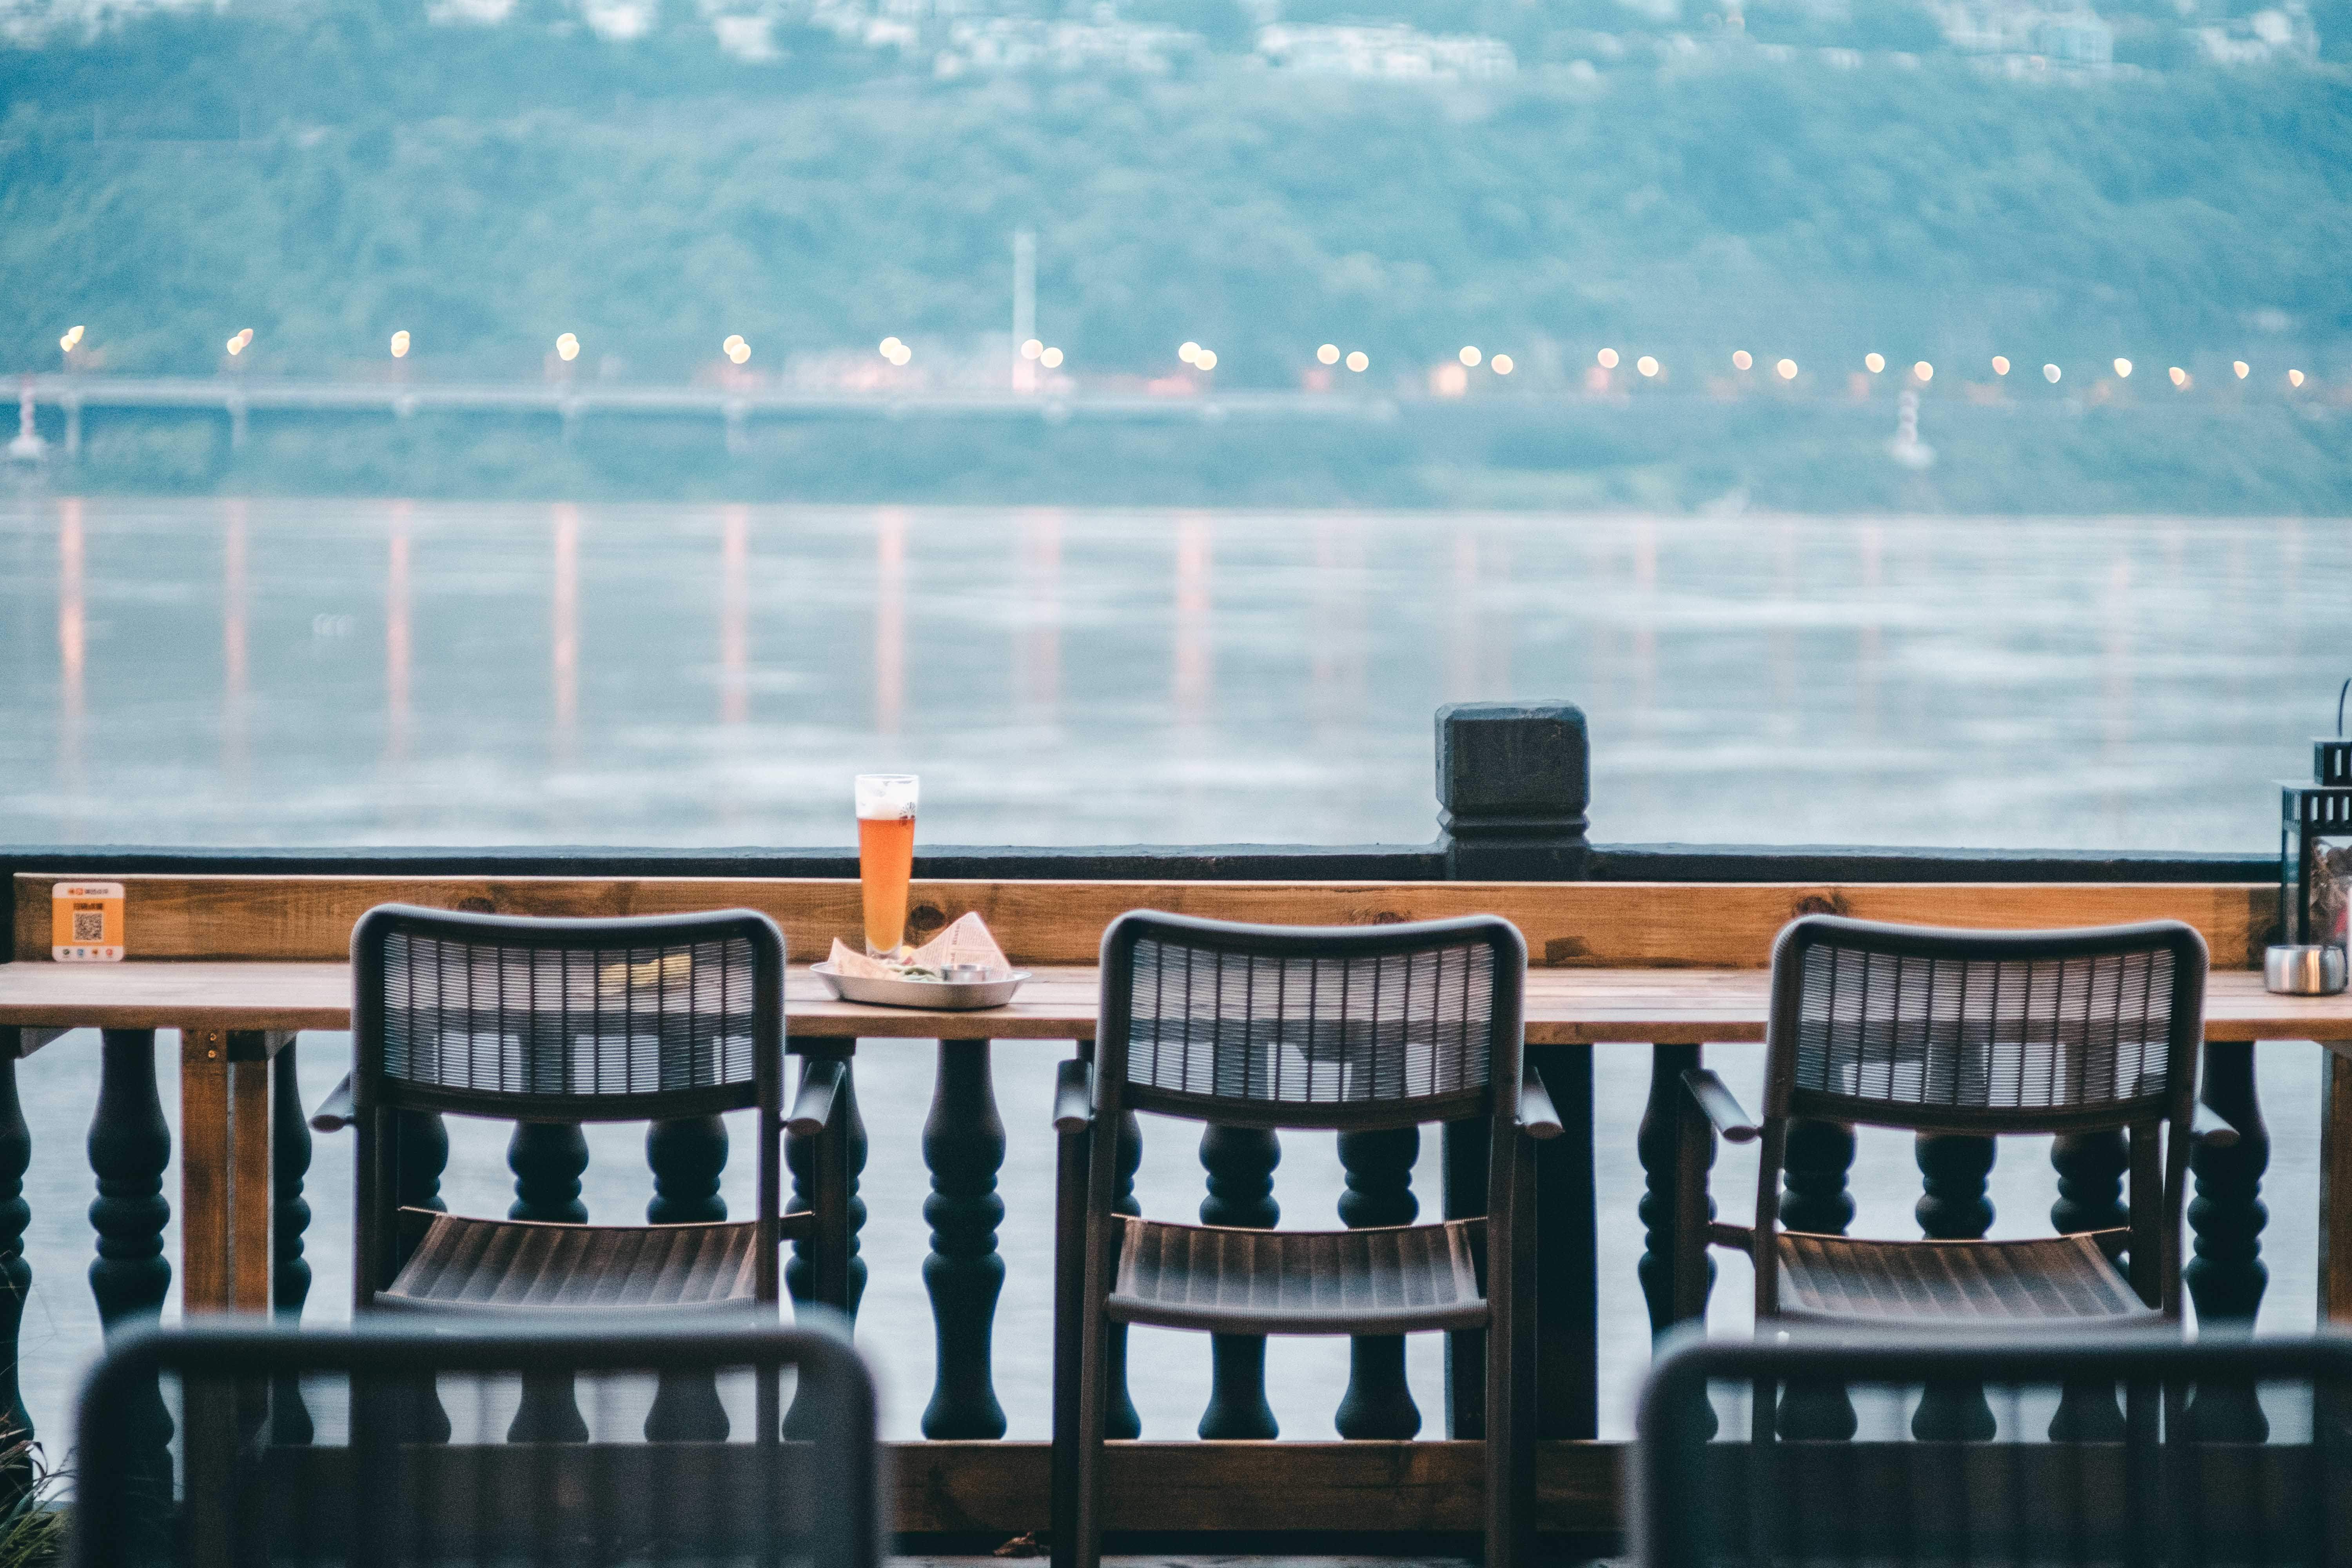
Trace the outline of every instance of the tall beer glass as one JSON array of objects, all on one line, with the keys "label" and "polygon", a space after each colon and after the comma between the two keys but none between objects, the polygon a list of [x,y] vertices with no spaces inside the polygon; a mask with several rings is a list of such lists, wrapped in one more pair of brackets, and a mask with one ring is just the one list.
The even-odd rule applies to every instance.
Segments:
[{"label": "tall beer glass", "polygon": [[904,942],[919,793],[919,777],[906,774],[867,774],[856,777],[856,803],[859,834],[859,857],[865,942],[869,956],[888,957],[898,954]]}]

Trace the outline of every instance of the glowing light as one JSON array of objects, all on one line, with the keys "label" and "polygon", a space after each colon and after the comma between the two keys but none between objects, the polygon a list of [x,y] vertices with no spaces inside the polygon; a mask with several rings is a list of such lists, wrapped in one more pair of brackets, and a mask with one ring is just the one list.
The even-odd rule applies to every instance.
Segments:
[{"label": "glowing light", "polygon": [[2132,374],[2133,364],[2130,360],[2118,357],[2112,362],[2116,377],[2126,379]]},{"label": "glowing light", "polygon": [[1868,370],[1874,374],[1884,372],[1885,364],[1883,355],[1874,352],[1865,355],[1864,363]]},{"label": "glowing light", "polygon": [[887,360],[895,360],[898,353],[904,345],[897,336],[893,335],[885,338],[878,346],[878,353]]},{"label": "glowing light", "polygon": [[1798,374],[1799,367],[1794,360],[1784,358],[1778,362],[1775,368],[1779,376],[1785,381],[1792,381]]},{"label": "glowing light", "polygon": [[1654,356],[1644,355],[1636,360],[1636,370],[1645,378],[1656,376],[1660,369],[1659,362]]},{"label": "glowing light", "polygon": [[730,334],[722,342],[721,347],[722,353],[731,357],[738,347],[744,344],[745,341],[740,334]]},{"label": "glowing light", "polygon": [[1935,369],[1929,362],[1922,361],[1915,363],[1913,370],[1914,376],[1923,384],[1932,381]]},{"label": "glowing light", "polygon": [[2290,369],[2286,374],[2291,385],[2298,388],[2304,384],[2305,374],[2298,369]]},{"label": "glowing light", "polygon": [[1480,350],[1474,345],[1465,345],[1459,351],[1458,357],[1462,364],[1466,367],[1475,367],[1481,363],[1482,355]]},{"label": "glowing light", "polygon": [[2168,371],[2169,379],[2176,387],[2185,388],[2189,384],[2190,379],[2189,374],[2182,367],[2173,366]]},{"label": "glowing light", "polygon": [[2232,361],[2232,368],[2237,379],[2244,380],[2250,374],[2250,366],[2246,361]]},{"label": "glowing light", "polygon": [[1620,358],[1615,349],[1603,347],[1596,356],[1597,363],[1603,369],[1613,369],[1620,363]]},{"label": "glowing light", "polygon": [[1201,346],[1196,342],[1187,341],[1179,347],[1178,356],[1181,362],[1190,364],[1195,363],[1202,351]]},{"label": "glowing light", "polygon": [[1317,350],[1317,357],[1319,363],[1326,365],[1337,364],[1342,356],[1336,344],[1325,343]]},{"label": "glowing light", "polygon": [[391,356],[396,359],[405,357],[409,352],[411,345],[411,334],[404,329],[393,333],[389,342],[389,350]]},{"label": "glowing light", "polygon": [[893,346],[884,356],[895,366],[903,368],[911,359],[912,352],[910,347],[897,340],[891,340]]},{"label": "glowing light", "polygon": [[1741,371],[1746,371],[1751,368],[1753,363],[1752,356],[1745,350],[1734,352],[1731,357],[1735,368]]},{"label": "glowing light", "polygon": [[1035,361],[1040,360],[1046,349],[1040,340],[1034,337],[1024,342],[1019,350],[1024,360]]},{"label": "glowing light", "polygon": [[2010,373],[2011,363],[2005,356],[1996,355],[1990,361],[1991,367],[1997,375],[2005,376]]},{"label": "glowing light", "polygon": [[2060,367],[2053,363],[2045,363],[2042,370],[2045,381],[2053,384],[2061,381],[2062,374]]},{"label": "glowing light", "polygon": [[1064,363],[1065,356],[1063,352],[1057,347],[1049,346],[1043,349],[1039,356],[1040,363],[1045,369],[1056,369]]},{"label": "glowing light", "polygon": [[240,337],[233,337],[226,340],[226,346],[227,353],[233,356],[239,354],[246,345]]},{"label": "glowing light", "polygon": [[751,356],[751,351],[748,342],[739,337],[732,341],[732,345],[727,350],[727,355],[733,363],[740,365],[746,363]]},{"label": "glowing light", "polygon": [[1197,369],[1205,372],[1213,370],[1217,363],[1217,356],[1213,351],[1203,348],[1199,350],[1192,363]]},{"label": "glowing light", "polygon": [[69,353],[79,345],[85,334],[85,326],[78,324],[73,326],[59,339],[61,350]]},{"label": "glowing light", "polygon": [[1496,374],[1508,376],[1515,368],[1515,363],[1512,357],[1507,353],[1497,353],[1489,360],[1490,368]]},{"label": "glowing light", "polygon": [[1368,370],[1370,362],[1367,354],[1361,351],[1354,351],[1348,354],[1345,362],[1348,369],[1352,372],[1360,374]]},{"label": "glowing light", "polygon": [[565,332],[559,336],[555,343],[556,352],[560,359],[567,363],[575,359],[580,352],[580,342],[574,333]]}]

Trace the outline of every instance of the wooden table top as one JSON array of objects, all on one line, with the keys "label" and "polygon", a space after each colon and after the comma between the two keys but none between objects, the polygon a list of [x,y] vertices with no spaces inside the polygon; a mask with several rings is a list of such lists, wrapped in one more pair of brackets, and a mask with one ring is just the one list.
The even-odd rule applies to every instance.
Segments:
[{"label": "wooden table top", "polygon": [[[0,1026],[328,1030],[349,1028],[351,980],[348,964],[276,963],[133,963],[90,964],[21,962],[0,964]],[[1531,1044],[1737,1042],[1762,1039],[1769,974],[1762,969],[1556,969],[1530,970],[1526,991],[1527,1037]],[[795,965],[787,979],[788,1032],[808,1037],[1066,1039],[1092,1035],[1096,1015],[1097,974],[1092,967],[1039,967],[1014,1002],[999,1009],[956,1013],[885,1007],[835,1001],[819,979]],[[2263,991],[2259,973],[2215,971],[2208,981],[2208,1040],[2304,1039],[2352,1044],[2352,994],[2329,997],[2281,996]]]}]

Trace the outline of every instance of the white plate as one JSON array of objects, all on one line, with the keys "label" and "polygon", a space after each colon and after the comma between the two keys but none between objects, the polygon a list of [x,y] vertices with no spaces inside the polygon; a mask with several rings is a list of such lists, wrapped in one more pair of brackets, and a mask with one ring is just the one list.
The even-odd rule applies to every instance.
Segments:
[{"label": "white plate", "polygon": [[826,962],[810,966],[839,999],[860,1003],[934,1010],[966,1011],[1001,1006],[1010,1002],[1031,973],[1017,971],[1002,979],[981,982],[950,982],[905,978],[856,977],[839,973]]}]

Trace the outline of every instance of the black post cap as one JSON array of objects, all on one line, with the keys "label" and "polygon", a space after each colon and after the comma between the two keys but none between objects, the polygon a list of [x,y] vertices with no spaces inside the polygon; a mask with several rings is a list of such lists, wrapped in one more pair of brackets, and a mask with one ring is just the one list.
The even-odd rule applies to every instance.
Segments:
[{"label": "black post cap", "polygon": [[1576,705],[1565,701],[1459,702],[1436,710],[1438,818],[1450,877],[1459,879],[1517,880],[1582,879],[1588,869],[1589,743],[1585,716]]}]

